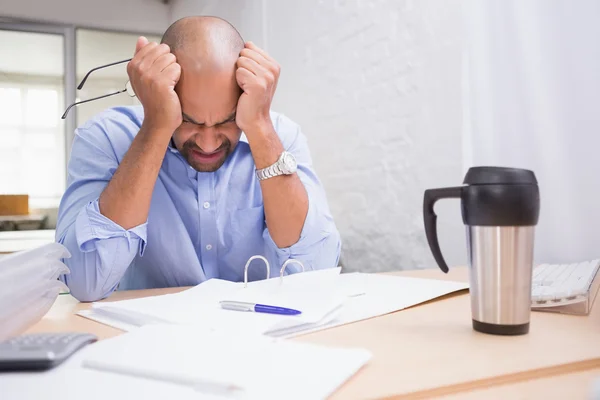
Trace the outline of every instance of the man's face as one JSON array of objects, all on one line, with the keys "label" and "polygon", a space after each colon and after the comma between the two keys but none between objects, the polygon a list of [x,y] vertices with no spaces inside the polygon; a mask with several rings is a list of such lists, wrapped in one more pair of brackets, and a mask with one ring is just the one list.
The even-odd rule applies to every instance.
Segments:
[{"label": "man's face", "polygon": [[235,79],[235,65],[228,68],[211,69],[201,68],[186,61],[185,57],[178,56],[178,61],[182,68],[182,73],[176,89],[182,108],[183,122],[175,132],[173,138],[175,145],[190,165],[199,172],[213,172],[220,168],[236,146],[241,135],[241,131],[235,123],[235,115],[238,101],[241,91]]}]

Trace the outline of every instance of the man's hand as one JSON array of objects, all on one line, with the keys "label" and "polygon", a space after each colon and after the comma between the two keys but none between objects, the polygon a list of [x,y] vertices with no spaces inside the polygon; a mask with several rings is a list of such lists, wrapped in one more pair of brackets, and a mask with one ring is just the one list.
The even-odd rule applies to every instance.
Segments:
[{"label": "man's hand", "polygon": [[261,131],[268,127],[272,130],[272,125],[270,117],[270,110],[271,102],[275,92],[280,72],[280,65],[263,50],[259,48],[251,42],[247,42],[244,48],[241,52],[237,64],[236,79],[243,92],[238,102],[236,117],[236,124],[248,135],[252,135],[254,131]]},{"label": "man's hand", "polygon": [[137,42],[134,58],[127,64],[127,70],[131,84],[136,95],[144,107],[144,125],[151,129],[173,133],[182,122],[182,114],[180,102],[174,89],[180,77],[181,71],[180,65],[176,61],[175,55],[171,53],[168,45],[153,42],[149,43],[145,37],[140,37]]}]

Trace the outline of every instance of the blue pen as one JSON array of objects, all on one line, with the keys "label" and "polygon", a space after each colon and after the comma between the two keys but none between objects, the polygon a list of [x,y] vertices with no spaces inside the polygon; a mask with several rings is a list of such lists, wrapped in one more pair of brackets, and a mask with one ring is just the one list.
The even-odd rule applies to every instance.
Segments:
[{"label": "blue pen", "polygon": [[300,311],[293,309],[281,307],[259,304],[246,302],[232,301],[221,301],[220,304],[223,309],[238,311],[255,312],[275,314],[282,315],[297,315],[302,313]]}]

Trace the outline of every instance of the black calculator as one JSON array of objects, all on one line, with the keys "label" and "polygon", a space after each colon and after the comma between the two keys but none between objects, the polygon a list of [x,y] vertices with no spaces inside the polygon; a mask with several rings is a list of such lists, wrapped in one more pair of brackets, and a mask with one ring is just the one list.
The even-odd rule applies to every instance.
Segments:
[{"label": "black calculator", "polygon": [[72,332],[73,333],[48,333],[28,334],[19,336],[0,343],[0,371],[17,371],[46,370],[54,367],[58,365],[80,349],[89,344],[97,341],[97,337],[93,334]]}]

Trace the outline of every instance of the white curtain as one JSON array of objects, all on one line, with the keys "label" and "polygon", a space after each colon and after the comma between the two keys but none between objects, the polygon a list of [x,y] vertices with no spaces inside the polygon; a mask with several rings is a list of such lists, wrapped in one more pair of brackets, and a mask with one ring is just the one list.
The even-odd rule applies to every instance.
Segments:
[{"label": "white curtain", "polygon": [[464,92],[464,170],[473,165],[496,165],[529,168],[536,173],[540,186],[542,208],[536,235],[536,262],[565,263],[600,258],[600,0],[561,1],[557,0],[467,0],[463,3],[465,33]]}]

